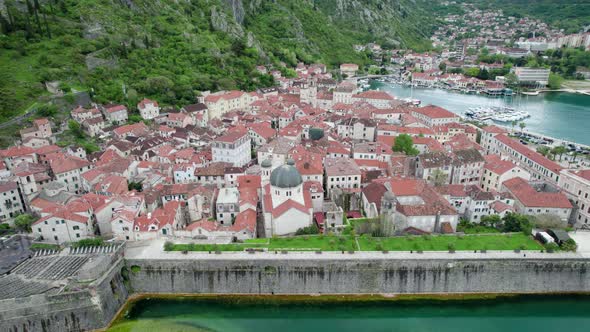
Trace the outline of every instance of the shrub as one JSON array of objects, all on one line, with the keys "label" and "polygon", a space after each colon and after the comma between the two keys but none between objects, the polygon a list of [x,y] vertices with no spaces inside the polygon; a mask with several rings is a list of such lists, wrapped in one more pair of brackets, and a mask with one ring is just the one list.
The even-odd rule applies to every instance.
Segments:
[{"label": "shrub", "polygon": [[456,249],[456,247],[454,243],[449,243],[447,246],[448,250],[451,251],[455,251]]},{"label": "shrub", "polygon": [[314,224],[309,226],[301,228],[296,231],[295,235],[302,235],[319,234],[319,228]]},{"label": "shrub", "polygon": [[72,246],[76,248],[81,247],[86,247],[101,246],[104,244],[104,240],[99,237],[95,237],[97,238],[93,238],[85,239],[81,240],[72,244]]},{"label": "shrub", "polygon": [[548,252],[558,251],[559,250],[559,246],[555,243],[551,242],[544,245],[544,246]]},{"label": "shrub", "polygon": [[168,241],[166,241],[164,245],[164,250],[166,251],[170,251],[174,250],[174,244],[172,242]]},{"label": "shrub", "polygon": [[577,243],[572,239],[568,239],[568,240],[563,243],[562,242],[561,248],[562,250],[567,251],[575,252],[577,249]]},{"label": "shrub", "polygon": [[383,247],[381,243],[377,243],[375,247],[376,250],[379,251],[383,251]]}]

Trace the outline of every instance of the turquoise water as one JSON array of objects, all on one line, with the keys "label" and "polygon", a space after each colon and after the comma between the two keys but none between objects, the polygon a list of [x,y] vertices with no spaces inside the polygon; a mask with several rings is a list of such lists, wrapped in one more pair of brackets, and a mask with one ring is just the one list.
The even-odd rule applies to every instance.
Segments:
[{"label": "turquoise water", "polygon": [[527,130],[533,132],[580,143],[590,145],[590,96],[568,93],[547,93],[536,96],[517,96],[501,98],[493,98],[482,95],[472,95],[462,94],[440,89],[413,88],[397,85],[374,82],[373,87],[387,91],[400,98],[412,97],[421,100],[423,105],[432,104],[440,106],[459,114],[463,114],[469,107],[486,106],[511,106],[530,113],[531,117],[525,120]]},{"label": "turquoise water", "polygon": [[185,299],[167,300],[161,299],[141,300],[134,305],[126,319],[113,326],[109,331],[174,331],[281,332],[321,332],[336,331],[340,332],[405,331],[424,331],[451,332],[466,331],[489,332],[562,331],[573,332],[590,330],[590,296],[529,296],[524,297],[484,300],[345,302],[299,303],[263,303],[251,301],[241,301]]}]

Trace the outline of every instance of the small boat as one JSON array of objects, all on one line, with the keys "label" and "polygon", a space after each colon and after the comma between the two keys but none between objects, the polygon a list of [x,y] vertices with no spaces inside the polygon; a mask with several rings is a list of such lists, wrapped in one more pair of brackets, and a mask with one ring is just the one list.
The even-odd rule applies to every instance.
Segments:
[{"label": "small boat", "polygon": [[525,92],[520,92],[524,95],[534,96],[538,96],[540,93],[540,91],[534,91],[530,92],[524,91]]}]

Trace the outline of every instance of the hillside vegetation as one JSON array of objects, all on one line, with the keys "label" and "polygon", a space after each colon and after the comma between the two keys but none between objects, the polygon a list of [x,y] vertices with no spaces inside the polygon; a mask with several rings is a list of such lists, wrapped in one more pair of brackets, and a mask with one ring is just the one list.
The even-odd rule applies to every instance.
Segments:
[{"label": "hillside vegetation", "polygon": [[[88,90],[97,102],[124,102],[132,106],[143,96],[155,98],[163,104],[178,105],[194,102],[199,91],[237,88],[247,90],[273,84],[272,76],[259,74],[254,68],[259,64],[293,65],[300,61],[310,62],[321,61],[333,66],[344,62],[369,63],[366,54],[353,51],[353,44],[375,41],[404,46],[425,47],[429,26],[419,24],[417,18],[422,16],[409,0],[274,0],[18,0],[5,0],[0,3],[2,33],[0,37],[0,122],[21,113],[40,97],[48,98],[44,82],[60,81],[63,91]],[[285,68],[283,74],[293,73]]]}]

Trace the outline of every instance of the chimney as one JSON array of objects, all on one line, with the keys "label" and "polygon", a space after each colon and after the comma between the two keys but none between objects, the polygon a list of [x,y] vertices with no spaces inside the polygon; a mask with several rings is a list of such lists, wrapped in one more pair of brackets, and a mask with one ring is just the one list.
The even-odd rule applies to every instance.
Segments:
[{"label": "chimney", "polygon": [[152,212],[148,212],[147,217],[149,219],[151,219],[152,214],[150,213]]}]

